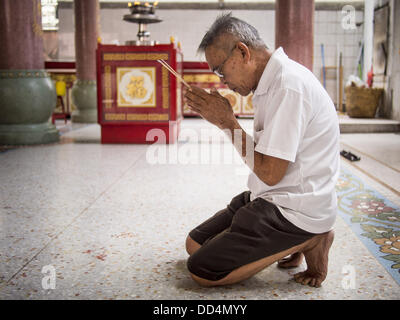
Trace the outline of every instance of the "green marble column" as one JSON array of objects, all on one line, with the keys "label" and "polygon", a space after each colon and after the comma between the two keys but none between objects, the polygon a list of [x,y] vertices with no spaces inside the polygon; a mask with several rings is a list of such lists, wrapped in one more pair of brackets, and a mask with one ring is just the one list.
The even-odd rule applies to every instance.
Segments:
[{"label": "green marble column", "polygon": [[0,144],[5,145],[19,145],[42,144],[55,142],[59,141],[59,134],[55,127],[48,121],[51,114],[56,105],[56,92],[52,81],[47,73],[43,70],[0,70]]},{"label": "green marble column", "polygon": [[54,125],[48,121],[56,105],[56,92],[52,81],[44,69],[43,42],[43,35],[41,27],[41,19],[40,0],[1,0],[0,5],[0,41],[1,45],[0,56],[0,145],[18,145],[41,144],[59,141],[59,134]]},{"label": "green marble column", "polygon": [[72,98],[77,110],[72,113],[72,121],[80,123],[97,123],[97,96],[96,73],[96,54],[99,24],[99,5],[98,0],[74,0],[75,34],[75,45],[76,61],[77,79],[72,89]]},{"label": "green marble column", "polygon": [[77,108],[72,115],[72,121],[79,123],[97,123],[97,86],[95,80],[83,80],[77,79],[74,84],[72,91],[72,98],[74,103]]}]

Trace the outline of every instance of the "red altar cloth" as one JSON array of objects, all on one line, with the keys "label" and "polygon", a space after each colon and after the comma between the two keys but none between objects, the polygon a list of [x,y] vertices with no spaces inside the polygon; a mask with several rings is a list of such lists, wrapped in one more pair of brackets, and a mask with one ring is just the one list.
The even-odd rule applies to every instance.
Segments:
[{"label": "red altar cloth", "polygon": [[180,122],[182,118],[182,84],[160,64],[156,59],[163,59],[179,73],[182,74],[182,55],[179,49],[173,44],[166,44],[151,46],[129,46],[103,45],[99,44],[97,51],[97,84],[98,106],[98,121],[101,126],[101,143],[154,143],[153,135],[159,136],[160,129],[166,135],[160,139],[166,143],[174,143],[177,139],[179,132]]}]

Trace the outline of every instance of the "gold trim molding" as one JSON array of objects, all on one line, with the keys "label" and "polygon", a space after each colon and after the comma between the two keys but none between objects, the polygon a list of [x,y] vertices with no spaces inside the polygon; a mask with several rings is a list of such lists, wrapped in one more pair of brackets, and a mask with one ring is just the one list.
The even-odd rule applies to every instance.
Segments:
[{"label": "gold trim molding", "polygon": [[105,113],[103,118],[107,121],[126,121],[124,120],[133,121],[168,121],[169,119],[169,115],[167,114],[143,114],[127,113],[129,114],[121,113]]},{"label": "gold trim molding", "polygon": [[104,53],[103,56],[103,60],[106,61],[121,61],[140,60],[156,60],[160,59],[167,60],[169,58],[167,53]]}]

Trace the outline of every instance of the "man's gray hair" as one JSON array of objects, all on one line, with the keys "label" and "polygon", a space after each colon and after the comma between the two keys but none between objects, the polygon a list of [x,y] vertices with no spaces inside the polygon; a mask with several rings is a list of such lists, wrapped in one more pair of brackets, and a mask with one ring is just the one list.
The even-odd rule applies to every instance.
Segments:
[{"label": "man's gray hair", "polygon": [[232,12],[227,14],[223,14],[218,17],[217,18],[211,27],[204,36],[198,48],[198,52],[203,53],[209,45],[211,45],[222,35],[230,34],[234,36],[237,40],[242,42],[248,46],[254,48],[267,48],[264,42],[260,37],[258,31],[251,25],[244,21],[234,17],[232,17]]}]

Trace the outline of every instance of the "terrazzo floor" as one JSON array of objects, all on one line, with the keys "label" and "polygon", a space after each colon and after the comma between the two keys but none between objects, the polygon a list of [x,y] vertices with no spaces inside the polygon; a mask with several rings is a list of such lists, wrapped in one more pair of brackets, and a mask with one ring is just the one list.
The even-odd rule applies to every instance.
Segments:
[{"label": "terrazzo floor", "polygon": [[[219,135],[220,139],[211,143],[208,138],[216,129],[201,119],[185,119],[182,123],[180,139],[177,144],[156,149],[146,145],[101,145],[99,125],[58,125],[62,134],[60,143],[11,149],[0,153],[0,299],[238,299],[400,299],[400,287],[361,242],[341,218],[337,218],[335,226],[336,237],[330,252],[329,273],[321,289],[300,285],[291,280],[293,274],[305,269],[305,265],[289,270],[281,270],[274,264],[247,281],[234,285],[215,288],[202,288],[192,281],[186,268],[187,255],[184,245],[187,233],[194,227],[228,204],[232,197],[246,189],[247,171],[230,144]],[[400,204],[399,188],[395,184],[391,190],[386,188],[391,182],[379,183],[370,175],[344,160],[341,164],[397,204]],[[357,138],[342,136],[342,142],[358,150]],[[242,119],[240,124],[251,133],[252,120]],[[388,162],[398,161],[398,153]],[[363,149],[366,156],[370,151]]]}]

